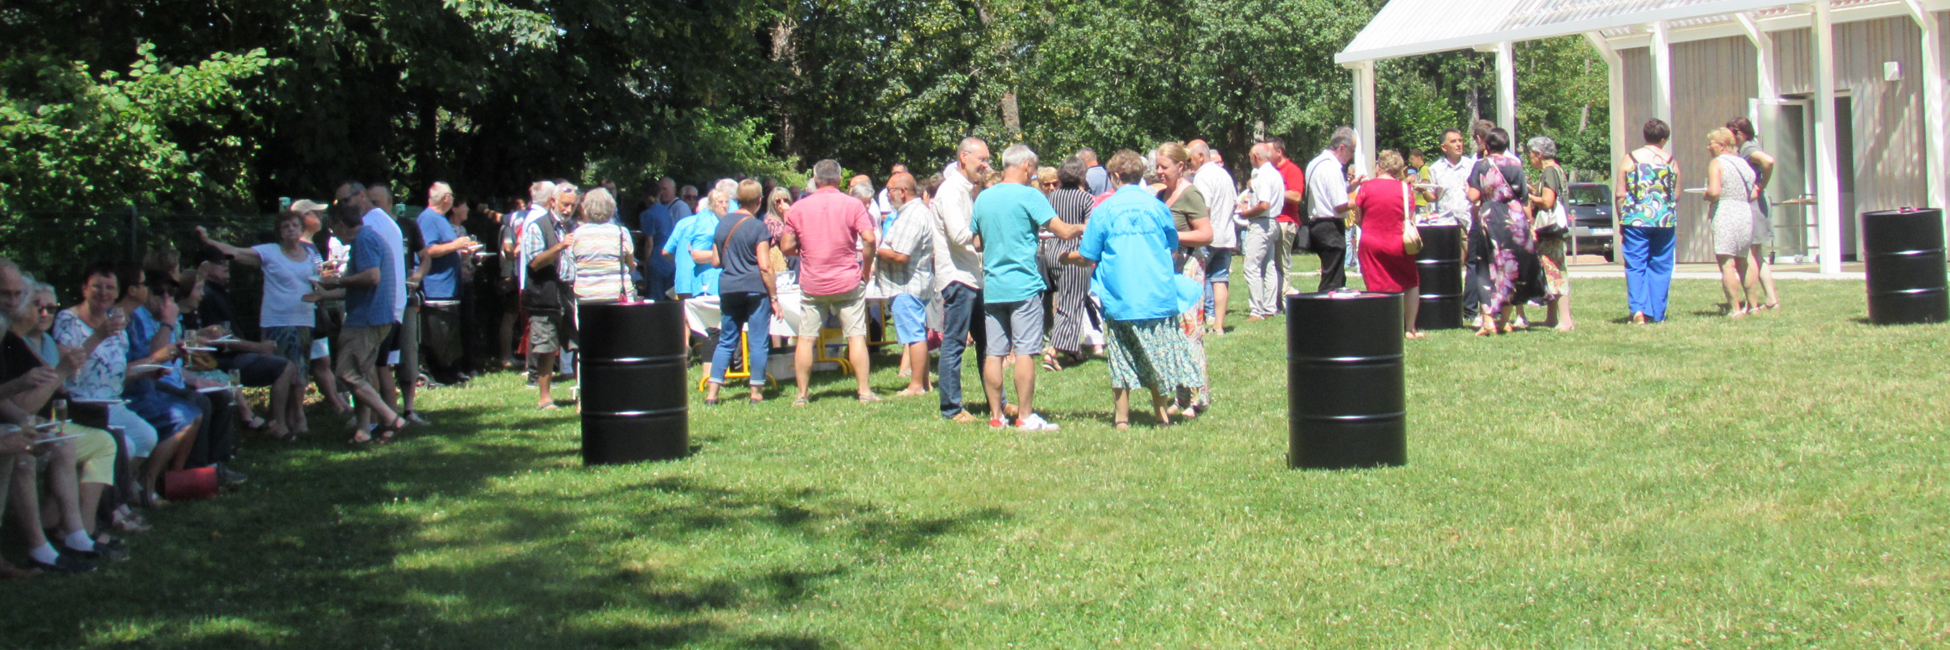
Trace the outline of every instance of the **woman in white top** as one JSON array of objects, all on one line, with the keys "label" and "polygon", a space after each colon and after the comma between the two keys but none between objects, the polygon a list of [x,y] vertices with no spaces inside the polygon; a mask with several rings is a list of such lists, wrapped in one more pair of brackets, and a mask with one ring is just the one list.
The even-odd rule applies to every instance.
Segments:
[{"label": "woman in white top", "polygon": [[1723,127],[1711,131],[1707,136],[1710,153],[1714,156],[1708,167],[1708,181],[1705,193],[1713,226],[1715,257],[1720,269],[1724,295],[1727,301],[1727,317],[1738,318],[1761,308],[1757,288],[1758,277],[1749,277],[1748,253],[1754,239],[1753,202],[1758,193],[1753,169],[1737,154],[1738,146],[1731,130]]},{"label": "woman in white top", "polygon": [[581,225],[575,229],[573,242],[568,252],[573,261],[574,273],[573,287],[579,303],[598,304],[635,301],[636,297],[632,277],[636,262],[633,239],[626,228],[611,222],[617,210],[614,200],[606,189],[596,188],[582,196],[580,214]]},{"label": "woman in white top", "polygon": [[196,231],[204,244],[218,249],[243,265],[261,268],[263,277],[260,324],[264,339],[274,345],[273,354],[288,361],[295,377],[295,393],[291,384],[279,380],[272,393],[271,416],[283,431],[302,433],[309,430],[302,411],[305,373],[296,370],[307,368],[312,344],[311,330],[316,324],[316,305],[303,300],[303,296],[313,291],[315,281],[319,279],[323,258],[313,245],[304,239],[304,216],[294,210],[277,214],[275,222],[277,242],[241,248],[212,240],[205,229],[199,226]]}]

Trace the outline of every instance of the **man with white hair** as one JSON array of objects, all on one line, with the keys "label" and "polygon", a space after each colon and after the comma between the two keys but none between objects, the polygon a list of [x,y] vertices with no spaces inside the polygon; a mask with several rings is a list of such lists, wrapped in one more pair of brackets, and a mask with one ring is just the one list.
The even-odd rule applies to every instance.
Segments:
[{"label": "man with white hair", "polygon": [[785,226],[779,237],[783,254],[801,258],[797,279],[804,297],[801,317],[796,325],[795,376],[798,390],[794,406],[804,406],[809,400],[809,380],[815,347],[821,344],[821,330],[828,317],[836,317],[848,345],[848,359],[856,378],[856,397],[862,402],[880,401],[868,384],[869,369],[866,342],[865,284],[871,279],[879,230],[862,201],[839,191],[842,170],[836,161],[828,159],[818,161],[812,168],[812,179],[818,189],[792,206],[785,215]]},{"label": "man with white hair", "polygon": [[[988,146],[980,138],[968,137],[957,146],[956,159],[943,173],[944,180],[935,193],[936,228],[932,235],[935,267],[933,285],[943,304],[942,337],[937,366],[937,385],[940,395],[940,415],[960,424],[979,421],[965,410],[962,391],[962,357],[972,332],[979,357],[986,350],[986,337],[982,322],[983,253],[976,247],[970,225],[973,217],[973,194],[976,184],[989,172],[991,158]],[[992,417],[1003,413],[1004,405],[991,403]]]},{"label": "man with white hair", "polygon": [[1233,258],[1238,249],[1237,195],[1232,178],[1218,160],[1219,155],[1203,140],[1193,140],[1187,147],[1194,163],[1199,165],[1192,181],[1203,196],[1210,211],[1210,219],[1214,233],[1212,243],[1205,248],[1205,290],[1206,312],[1210,315],[1212,332],[1224,335],[1226,309],[1229,296],[1229,277]]},{"label": "man with white hair", "polygon": [[434,182],[429,190],[427,207],[415,218],[431,262],[422,282],[424,297],[430,306],[422,311],[422,322],[431,353],[429,368],[441,381],[450,382],[457,380],[456,364],[459,360],[458,313],[449,306],[460,300],[460,288],[462,256],[477,245],[470,236],[459,236],[447,215],[453,208],[454,198],[451,187],[446,182]]},{"label": "man with white hair", "polygon": [[[983,255],[984,303],[982,313],[988,342],[983,364],[985,392],[991,404],[1003,403],[1003,358],[1016,355],[1014,374],[1020,416],[1015,423],[1021,431],[1053,431],[1060,428],[1033,412],[1036,363],[1032,360],[1043,348],[1044,309],[1041,295],[1048,288],[1038,262],[1039,230],[1046,228],[1065,241],[1081,236],[1084,226],[1056,219],[1056,210],[1043,193],[1028,184],[1036,178],[1038,157],[1026,144],[1015,144],[1003,152],[1003,182],[982,191],[973,206],[970,228]],[[997,429],[1008,424],[998,413],[991,413],[990,426]]]},{"label": "man with white hair", "polygon": [[520,234],[520,263],[522,301],[529,314],[529,350],[533,362],[530,379],[540,390],[538,409],[556,410],[551,389],[556,360],[568,335],[566,311],[572,303],[567,282],[574,271],[562,254],[573,244],[574,238],[560,212],[576,201],[575,187],[555,184],[546,190],[548,196],[530,209],[531,216]]},{"label": "man with white hair", "polygon": [[1286,189],[1283,176],[1273,162],[1274,156],[1269,144],[1263,142],[1254,144],[1250,151],[1252,169],[1247,195],[1236,213],[1246,227],[1241,239],[1250,298],[1248,322],[1258,322],[1279,313],[1284,266],[1277,258],[1282,251],[1281,232],[1275,220],[1285,206]]},{"label": "man with white hair", "polygon": [[[1355,151],[1356,134],[1352,128],[1343,126],[1335,130],[1329,140],[1327,148],[1308,164],[1305,173],[1308,187],[1307,222],[1314,251],[1321,262],[1321,277],[1317,291],[1326,292],[1342,288],[1345,284],[1344,264],[1347,250],[1344,218],[1354,210],[1348,196],[1350,183],[1344,167],[1352,162]],[[1357,178],[1352,182],[1357,185],[1365,179]]]}]

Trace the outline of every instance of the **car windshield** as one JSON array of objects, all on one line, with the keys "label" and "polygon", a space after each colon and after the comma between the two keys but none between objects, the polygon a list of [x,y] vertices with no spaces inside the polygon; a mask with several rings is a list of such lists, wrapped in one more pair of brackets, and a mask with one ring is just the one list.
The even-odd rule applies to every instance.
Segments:
[{"label": "car windshield", "polygon": [[1609,202],[1608,192],[1605,187],[1596,185],[1581,185],[1567,188],[1567,202],[1576,205],[1602,205]]}]

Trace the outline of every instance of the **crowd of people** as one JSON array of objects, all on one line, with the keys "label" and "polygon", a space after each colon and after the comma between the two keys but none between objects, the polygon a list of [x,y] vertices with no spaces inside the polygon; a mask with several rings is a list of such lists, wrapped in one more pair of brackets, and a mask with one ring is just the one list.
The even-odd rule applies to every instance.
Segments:
[{"label": "crowd of people", "polygon": [[[802,190],[759,179],[723,179],[704,193],[665,177],[638,210],[623,210],[613,183],[584,190],[565,180],[536,181],[506,214],[467,205],[443,182],[428,187],[426,209],[407,221],[384,184],[343,183],[329,204],[300,199],[275,217],[275,241],[238,246],[196,229],[201,245],[186,268],[173,250],[157,250],[140,261],[91,264],[73,305],[62,310],[58,290],[0,258],[0,487],[0,512],[10,498],[33,568],[0,562],[0,577],[84,570],[127,551],[120,535],[147,529],[140,510],[159,504],[173,481],[199,469],[224,486],[249,480],[229,465],[240,428],[285,441],[310,431],[305,398],[314,385],[323,405],[347,419],[353,445],[382,443],[428,419],[415,409],[417,386],[458,382],[493,366],[523,369],[544,410],[557,410],[556,381],[574,377],[578,305],[679,299],[707,381],[705,405],[718,406],[732,374],[742,369],[749,403],[765,400],[772,352],[791,349],[795,407],[809,403],[811,373],[825,346],[843,344],[860,402],[881,401],[869,382],[869,345],[887,343],[900,353],[901,398],[936,393],[942,419],[1039,432],[1059,429],[1035,409],[1037,375],[1097,359],[1107,362],[1116,428],[1131,426],[1133,390],[1150,397],[1148,418],[1161,425],[1202,415],[1215,404],[1204,339],[1225,333],[1231,271],[1238,266],[1248,282],[1248,323],[1280,315],[1294,287],[1291,255],[1309,251],[1320,258],[1317,292],[1341,290],[1352,266],[1370,291],[1404,294],[1403,337],[1417,339],[1419,227],[1450,225],[1464,228],[1465,314],[1485,337],[1523,327],[1525,306],[1546,307],[1545,326],[1572,330],[1567,263],[1566,175],[1550,138],[1530,138],[1522,161],[1504,130],[1482,123],[1443,133],[1434,161],[1417,150],[1377,152],[1371,178],[1355,174],[1356,133],[1341,127],[1304,166],[1289,158],[1279,138],[1255,143],[1243,179],[1205,141],[1165,142],[1143,153],[1122,149],[1103,162],[1087,147],[1048,166],[1026,144],[1011,145],[996,159],[981,138],[962,139],[945,169],[922,179],[897,164],[881,187],[821,159]],[[1779,307],[1763,248],[1771,236],[1763,199],[1774,161],[1754,143],[1752,125],[1742,117],[1709,134],[1708,200],[1730,317]],[[1679,168],[1666,149],[1670,128],[1656,119],[1644,125],[1645,145],[1626,155],[1616,181],[1632,322],[1663,321],[1671,275]],[[231,263],[256,268],[263,276],[256,340],[243,338],[229,296]],[[502,316],[493,353],[476,349],[476,311]],[[974,404],[960,382],[971,346],[986,406]],[[267,388],[262,417],[241,390]]]}]

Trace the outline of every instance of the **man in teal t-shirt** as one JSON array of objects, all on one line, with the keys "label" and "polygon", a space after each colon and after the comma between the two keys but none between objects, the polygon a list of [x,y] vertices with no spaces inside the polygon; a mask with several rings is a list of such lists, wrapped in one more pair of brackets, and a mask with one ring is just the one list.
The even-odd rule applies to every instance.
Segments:
[{"label": "man in teal t-shirt", "polygon": [[[1047,288],[1038,265],[1038,231],[1046,227],[1062,240],[1080,237],[1085,227],[1054,219],[1056,211],[1044,194],[1026,184],[1036,177],[1037,156],[1027,145],[1017,144],[1002,152],[1004,183],[982,190],[974,204],[970,229],[983,253],[983,314],[987,340],[983,382],[990,404],[1003,404],[1002,371],[1004,356],[1019,355],[1014,371],[1018,397],[1018,429],[1026,431],[1052,431],[1059,428],[1033,413],[1033,398],[1036,364],[1033,359],[1042,349],[1044,315],[1041,294]],[[991,415],[990,427],[999,428],[1006,424],[1000,411]]]}]

